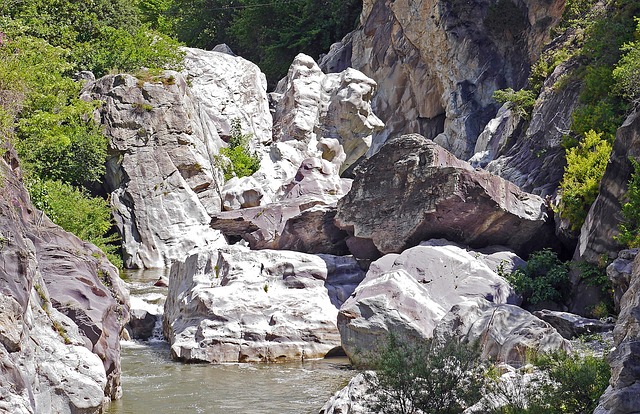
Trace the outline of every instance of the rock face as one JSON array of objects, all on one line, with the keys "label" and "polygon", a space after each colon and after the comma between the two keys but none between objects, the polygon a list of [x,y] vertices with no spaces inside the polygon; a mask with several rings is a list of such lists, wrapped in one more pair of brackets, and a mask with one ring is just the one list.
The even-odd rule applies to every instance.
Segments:
[{"label": "rock face", "polygon": [[104,399],[119,398],[121,394],[120,373],[119,336],[128,318],[128,296],[116,269],[96,247],[82,241],[53,224],[47,217],[33,207],[19,177],[18,162],[11,150],[4,149],[0,167],[3,188],[0,197],[0,262],[0,403],[0,411],[15,413],[88,413],[100,412]]},{"label": "rock face", "polygon": [[524,86],[531,65],[536,59],[548,34],[548,29],[559,21],[565,2],[560,0],[493,1],[449,2],[433,0],[402,1],[364,0],[361,18],[361,27],[335,46],[321,64],[322,68],[340,70],[348,65],[360,70],[379,84],[379,91],[373,102],[374,109],[388,126],[374,137],[374,148],[378,148],[386,139],[404,133],[417,132],[435,140],[461,158],[468,159],[473,153],[477,137],[499,109],[491,95],[495,90],[510,86],[517,90]]},{"label": "rock face", "polygon": [[160,79],[146,82],[129,75],[109,75],[86,85],[83,96],[105,102],[99,109],[99,117],[110,140],[106,179],[114,209],[114,214],[122,239],[124,264],[129,268],[165,267],[196,246],[225,245],[221,235],[209,227],[209,214],[220,210],[219,180],[211,158],[215,149],[222,145],[215,132],[198,117],[198,107],[191,94],[183,77],[175,72],[165,72]]},{"label": "rock face", "polygon": [[614,240],[614,236],[618,234],[618,226],[622,221],[620,200],[622,200],[627,190],[627,184],[634,169],[628,157],[640,158],[640,112],[636,111],[627,118],[625,122],[617,131],[611,156],[600,185],[599,195],[591,207],[584,224],[581,229],[579,241],[574,255],[575,259],[597,264],[603,254],[612,260],[616,257],[620,247]]},{"label": "rock face", "polygon": [[[338,260],[291,252],[251,251],[237,247],[230,247],[219,250],[202,251],[174,264],[171,270],[168,298],[165,303],[164,332],[170,343],[172,356],[179,360],[193,362],[268,362],[323,357],[331,351],[340,347],[340,338],[335,324],[340,298],[349,293],[343,291],[364,277],[362,271],[346,276],[356,268]],[[334,279],[327,269],[339,270]],[[336,294],[332,299],[330,292]]]},{"label": "rock face", "polygon": [[[544,199],[521,191],[511,183],[484,171],[476,171],[468,163],[461,161],[433,142],[415,134],[397,137],[388,141],[379,152],[360,164],[352,189],[338,204],[336,224],[353,236],[347,242],[353,254],[359,257],[399,252],[429,238],[440,237],[472,246],[503,245],[525,254],[541,247],[554,231],[545,225],[546,211]],[[375,215],[371,210],[375,205]]]},{"label": "rock face", "polygon": [[436,338],[448,338],[452,337],[457,340],[465,339],[474,342],[479,340],[483,357],[499,363],[506,363],[513,366],[519,366],[526,363],[529,351],[546,353],[560,350],[571,351],[570,342],[562,337],[552,326],[523,309],[517,306],[501,303],[493,303],[481,298],[477,298],[454,305],[449,312],[438,325],[434,333]]},{"label": "rock face", "polygon": [[[498,136],[503,130],[498,130],[485,139],[496,141],[501,139],[513,144],[507,146],[500,156],[486,165],[487,170],[512,182],[525,191],[543,196],[554,194],[563,176],[565,162],[565,150],[562,146],[563,136],[569,131],[572,121],[572,113],[578,105],[582,84],[578,81],[569,81],[562,87],[557,86],[559,80],[566,79],[579,67],[575,61],[571,60],[559,65],[547,79],[532,111],[531,118],[523,134],[518,128],[512,128],[507,137]],[[495,118],[488,125],[498,121],[507,125],[523,121],[519,116],[513,114],[507,119]]]},{"label": "rock face", "polygon": [[618,253],[618,258],[609,265],[606,270],[607,275],[612,284],[614,292],[614,303],[617,311],[620,312],[620,304],[622,297],[629,287],[631,280],[634,259],[638,255],[639,249],[635,249],[623,250]]},{"label": "rock face", "polygon": [[640,362],[639,358],[640,352],[640,255],[634,261],[633,271],[628,290],[624,294],[620,303],[620,313],[614,331],[615,350],[609,355],[609,363],[612,369],[612,374],[609,387],[601,398],[600,403],[594,414],[626,414],[637,413],[640,406]]},{"label": "rock face", "polygon": [[[497,303],[516,303],[517,297],[504,279],[496,274],[485,262],[486,258],[479,252],[468,251],[454,244],[441,241],[434,241],[404,251],[401,255],[389,254],[372,263],[365,279],[357,288],[352,296],[344,302],[338,315],[338,325],[344,350],[351,359],[356,361],[363,357],[362,353],[373,350],[390,331],[401,338],[429,338],[437,324],[447,313],[452,306],[472,298],[482,298]],[[512,262],[519,260],[511,253]]]}]

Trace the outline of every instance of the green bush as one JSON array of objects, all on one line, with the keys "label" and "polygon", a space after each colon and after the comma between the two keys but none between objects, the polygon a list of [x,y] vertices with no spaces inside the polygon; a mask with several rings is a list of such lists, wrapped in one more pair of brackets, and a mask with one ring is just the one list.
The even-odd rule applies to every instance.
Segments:
[{"label": "green bush", "polygon": [[636,18],[636,41],[625,43],[621,49],[624,54],[613,71],[613,76],[616,82],[617,91],[627,100],[632,101],[640,99],[640,18]]},{"label": "green bush", "polygon": [[583,357],[577,354],[568,354],[564,352],[549,354],[542,354],[535,357],[533,362],[539,371],[530,377],[529,381],[524,381],[521,373],[509,384],[499,381],[497,377],[487,385],[489,393],[493,395],[495,400],[505,405],[498,408],[487,408],[486,412],[492,414],[563,414],[592,413],[597,405],[600,397],[607,387],[610,376],[610,369],[604,357],[598,357],[587,355]]},{"label": "green bush", "polygon": [[225,180],[229,180],[233,177],[240,177],[249,176],[256,172],[260,166],[260,159],[255,153],[251,153],[248,144],[253,134],[242,134],[240,122],[237,118],[232,124],[232,133],[227,147],[221,148],[220,153],[215,159],[216,163],[223,171]]},{"label": "green bush", "polygon": [[513,287],[517,293],[523,296],[524,300],[523,304],[536,304],[543,301],[561,301],[567,297],[570,288],[569,273],[569,269],[567,265],[559,260],[556,253],[548,249],[545,249],[531,254],[527,262],[526,266],[516,269],[510,274],[506,275],[506,279]]},{"label": "green bush", "polygon": [[475,347],[448,340],[444,345],[432,340],[416,343],[403,342],[393,335],[389,335],[384,345],[377,352],[371,364],[377,375],[365,375],[369,387],[376,396],[369,404],[371,412],[387,414],[404,414],[421,412],[435,414],[451,414],[458,413],[480,400],[485,380],[485,368],[479,357],[479,350]]},{"label": "green bush", "polygon": [[522,89],[515,92],[511,87],[504,90],[496,90],[493,95],[493,97],[497,102],[502,103],[509,102],[512,109],[521,116],[526,119],[530,119],[532,110],[536,100],[536,95],[532,90]]},{"label": "green bush", "polygon": [[111,262],[122,269],[122,260],[117,254],[117,247],[112,244],[119,239],[116,235],[107,235],[114,223],[112,218],[111,211],[108,201],[98,197],[91,197],[84,191],[62,182],[46,180],[44,181],[34,180],[29,183],[28,188],[35,206],[46,213],[53,222],[82,239],[91,242],[104,251]]},{"label": "green bush", "polygon": [[561,217],[568,219],[573,230],[578,230],[583,224],[588,212],[598,193],[598,188],[611,154],[612,146],[607,140],[603,138],[603,134],[590,131],[585,134],[583,141],[577,147],[569,148],[566,152],[567,165],[560,186],[562,196],[559,210]]},{"label": "green bush", "polygon": [[620,234],[615,238],[619,243],[629,248],[633,248],[640,247],[640,162],[632,158],[630,160],[633,167],[633,172],[628,184],[628,188],[623,200],[622,211],[623,221],[619,226]]}]

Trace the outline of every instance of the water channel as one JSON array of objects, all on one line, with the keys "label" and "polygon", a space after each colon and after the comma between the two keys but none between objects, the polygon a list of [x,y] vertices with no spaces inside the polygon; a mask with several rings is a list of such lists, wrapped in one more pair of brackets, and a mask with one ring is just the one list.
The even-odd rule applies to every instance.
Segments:
[{"label": "water channel", "polygon": [[[158,338],[143,342],[122,341],[122,379],[124,394],[122,399],[111,403],[107,410],[108,414],[182,414],[190,413],[225,414],[316,414],[333,393],[344,386],[355,374],[346,358],[336,358],[284,364],[184,364],[172,361],[169,356],[169,345],[164,341]],[[167,289],[153,287],[153,283],[162,273],[154,272],[129,273],[125,276],[130,284],[132,301],[141,299],[160,304]]]}]

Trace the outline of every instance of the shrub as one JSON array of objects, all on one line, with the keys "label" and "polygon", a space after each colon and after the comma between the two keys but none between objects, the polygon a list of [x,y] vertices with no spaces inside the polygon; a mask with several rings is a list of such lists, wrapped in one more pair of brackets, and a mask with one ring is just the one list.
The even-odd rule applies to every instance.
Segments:
[{"label": "shrub", "polygon": [[240,177],[249,176],[256,172],[260,166],[260,159],[255,153],[251,153],[249,146],[249,142],[252,136],[251,134],[242,134],[241,127],[239,119],[235,119],[232,123],[232,133],[228,145],[230,146],[220,149],[220,155],[215,158],[216,164],[223,170],[225,181],[235,176]]},{"label": "shrub", "polygon": [[569,269],[567,265],[559,260],[556,253],[548,249],[545,249],[531,254],[527,263],[523,268],[518,268],[505,277],[514,288],[517,293],[523,296],[525,304],[536,304],[540,302],[549,300],[554,301],[559,301],[563,299],[568,295],[570,287],[569,276]]},{"label": "shrub", "polygon": [[485,369],[479,358],[479,349],[451,340],[442,345],[434,340],[426,340],[421,343],[402,342],[395,335],[389,335],[385,344],[378,352],[372,363],[372,368],[376,371],[376,375],[365,375],[369,386],[377,396],[368,404],[372,412],[387,414],[402,414],[422,412],[436,414],[459,413],[479,400],[485,379]]},{"label": "shrub", "polygon": [[533,109],[536,99],[536,94],[532,91],[526,89],[522,89],[518,91],[509,88],[504,90],[496,90],[493,95],[493,97],[497,102],[502,103],[509,102],[512,109],[521,116],[526,119],[530,119],[532,109]]},{"label": "shrub", "polygon": [[623,222],[619,225],[620,234],[615,238],[618,242],[627,247],[632,248],[640,247],[640,162],[632,158],[630,160],[633,167],[633,172],[628,184],[628,189],[622,207]]},{"label": "shrub", "polygon": [[45,212],[53,222],[82,239],[91,242],[104,251],[111,262],[118,267],[122,269],[122,259],[116,254],[117,248],[113,243],[119,239],[116,234],[108,235],[113,225],[110,207],[108,201],[98,197],[90,197],[86,192],[59,181],[41,180],[32,180],[28,185],[33,203],[37,208]]},{"label": "shrub", "polygon": [[613,76],[616,82],[617,91],[626,99],[632,101],[640,99],[640,18],[636,18],[637,27],[636,28],[636,41],[625,43],[621,49],[624,54],[613,71]]},{"label": "shrub", "polygon": [[566,151],[567,165],[560,185],[562,197],[559,209],[561,217],[568,219],[573,230],[578,230],[583,224],[588,212],[598,193],[598,187],[603,175],[611,153],[612,147],[608,141],[602,138],[603,134],[589,131],[579,145]]}]

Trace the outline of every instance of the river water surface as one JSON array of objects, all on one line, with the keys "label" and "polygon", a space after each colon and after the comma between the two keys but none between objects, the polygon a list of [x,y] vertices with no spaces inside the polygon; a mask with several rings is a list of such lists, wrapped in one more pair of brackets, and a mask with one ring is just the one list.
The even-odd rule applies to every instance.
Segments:
[{"label": "river water surface", "polygon": [[[169,345],[164,341],[156,339],[148,342],[122,342],[122,382],[124,394],[122,399],[111,403],[107,410],[108,414],[185,414],[189,413],[232,414],[316,414],[332,394],[344,386],[355,374],[346,358],[336,358],[284,364],[184,364],[172,361],[169,356]],[[158,278],[158,273],[128,275],[132,297],[157,297],[160,291],[150,285]]]}]

